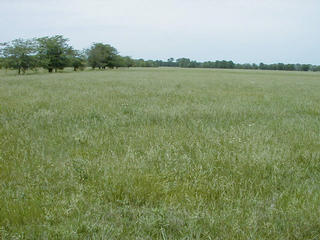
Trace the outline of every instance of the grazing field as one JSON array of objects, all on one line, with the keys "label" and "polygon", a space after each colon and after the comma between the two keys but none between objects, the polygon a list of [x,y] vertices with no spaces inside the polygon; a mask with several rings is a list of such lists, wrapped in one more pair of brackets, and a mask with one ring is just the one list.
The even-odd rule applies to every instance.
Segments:
[{"label": "grazing field", "polygon": [[0,239],[320,239],[320,73],[160,68],[156,69],[146,68],[99,71],[87,71],[78,73],[34,74],[22,76],[0,72]]}]

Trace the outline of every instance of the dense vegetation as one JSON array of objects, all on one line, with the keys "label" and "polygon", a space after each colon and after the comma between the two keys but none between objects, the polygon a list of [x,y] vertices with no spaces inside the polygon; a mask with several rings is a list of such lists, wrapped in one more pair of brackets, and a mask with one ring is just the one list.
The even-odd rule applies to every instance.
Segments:
[{"label": "dense vegetation", "polygon": [[55,74],[36,74],[20,76],[0,70],[0,239],[244,239],[320,239],[320,110],[320,77],[319,73],[230,70],[162,68],[124,68],[116,71],[90,71]]},{"label": "dense vegetation", "polygon": [[201,68],[243,69],[277,70],[296,71],[320,71],[320,66],[305,64],[285,64],[281,63],[273,64],[239,64],[232,61],[215,61],[199,62],[185,58],[180,58],[175,60],[171,58],[166,61],[158,60],[133,59],[127,56],[120,56],[115,48],[107,44],[101,43],[93,43],[91,47],[82,51],[76,50],[68,44],[68,40],[62,36],[59,35],[51,37],[46,37],[35,39],[17,39],[7,43],[0,44],[0,68],[10,69],[17,69],[19,74],[24,73],[29,69],[33,70],[37,70],[37,68],[42,67],[50,72],[67,67],[73,67],[75,71],[83,69],[87,66],[100,69],[124,67],[162,67]]}]

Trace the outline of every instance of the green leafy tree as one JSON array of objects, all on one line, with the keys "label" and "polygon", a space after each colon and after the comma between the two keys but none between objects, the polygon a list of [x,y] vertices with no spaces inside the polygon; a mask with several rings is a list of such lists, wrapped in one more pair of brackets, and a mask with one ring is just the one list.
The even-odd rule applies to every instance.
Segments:
[{"label": "green leafy tree", "polygon": [[294,71],[295,69],[295,65],[293,64],[286,64],[285,66],[285,70],[290,71]]},{"label": "green leafy tree", "polygon": [[267,68],[265,64],[261,62],[259,65],[259,69],[263,70],[267,69]]},{"label": "green leafy tree", "polygon": [[170,58],[167,60],[167,64],[166,65],[170,67],[176,66],[175,65],[174,58]]},{"label": "green leafy tree", "polygon": [[77,50],[73,50],[71,51],[70,52],[69,59],[69,63],[72,68],[73,66],[74,71],[80,70],[84,70],[84,69],[86,65],[86,61],[85,54],[82,52]]},{"label": "green leafy tree", "polygon": [[105,69],[106,67],[113,68],[117,66],[117,62],[119,62],[118,56],[118,52],[115,48],[110,45],[101,43],[94,43],[91,47],[91,48],[87,50],[88,59],[88,63],[93,69],[97,68],[102,69],[100,68]]},{"label": "green leafy tree", "polygon": [[135,59],[134,62],[134,67],[146,67],[146,63],[145,63],[144,59]]},{"label": "green leafy tree", "polygon": [[37,39],[38,45],[38,54],[41,66],[51,72],[52,72],[54,69],[56,73],[58,69],[64,69],[69,63],[69,56],[73,54],[72,46],[71,48],[68,44],[69,40],[60,35],[55,35],[57,36],[49,37],[45,37],[39,38]]},{"label": "green leafy tree", "polygon": [[121,55],[116,55],[112,60],[112,66],[117,67],[115,68],[122,67],[132,67],[133,65],[133,60],[129,57],[128,56],[124,57],[120,56]]},{"label": "green leafy tree", "polygon": [[191,63],[191,60],[187,58],[180,58],[176,60],[178,66],[183,68],[187,68],[190,67]]},{"label": "green leafy tree", "polygon": [[134,65],[134,61],[131,57],[127,56],[122,58],[124,59],[123,60],[125,64],[125,68],[126,67],[130,68],[131,67]]},{"label": "green leafy tree", "polygon": [[3,42],[0,46],[1,47],[0,51],[2,58],[2,64],[6,68],[11,68],[16,69],[18,70],[18,74],[24,73],[29,69],[35,69],[37,65],[35,54],[36,54],[36,48],[34,40],[17,39],[10,42],[4,43]]},{"label": "green leafy tree", "polygon": [[306,64],[302,64],[304,65],[301,65],[301,70],[304,71],[309,71],[310,69],[310,65]]}]

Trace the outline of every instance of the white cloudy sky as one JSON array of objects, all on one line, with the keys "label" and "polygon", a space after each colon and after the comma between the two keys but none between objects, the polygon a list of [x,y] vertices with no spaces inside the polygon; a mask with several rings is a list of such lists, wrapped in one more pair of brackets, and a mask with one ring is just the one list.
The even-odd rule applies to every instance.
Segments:
[{"label": "white cloudy sky", "polygon": [[187,57],[201,61],[208,60],[232,60],[238,62],[263,62],[268,63],[275,62],[320,64],[320,0],[153,0],[30,0],[0,0],[0,42],[9,41],[16,38],[27,38],[61,34],[70,39],[70,43],[75,47],[80,49],[89,47],[92,42],[103,42],[108,43],[116,47],[122,55],[128,55],[135,58],[160,59]]}]

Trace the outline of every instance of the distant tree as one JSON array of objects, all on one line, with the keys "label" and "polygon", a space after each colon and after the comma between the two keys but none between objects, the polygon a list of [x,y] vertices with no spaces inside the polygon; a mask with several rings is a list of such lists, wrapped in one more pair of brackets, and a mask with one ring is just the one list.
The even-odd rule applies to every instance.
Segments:
[{"label": "distant tree", "polygon": [[315,72],[320,70],[320,66],[313,65],[311,66],[310,67],[310,71],[314,71]]},{"label": "distant tree", "polygon": [[120,67],[127,67],[129,68],[133,66],[134,65],[134,61],[131,57],[127,56],[123,57],[121,57],[122,59],[122,66]]},{"label": "distant tree", "polygon": [[229,69],[234,68],[234,63],[231,61],[227,61],[223,60],[221,61],[216,61],[216,64],[215,64],[217,68],[222,68],[226,69],[231,68]]},{"label": "distant tree", "polygon": [[249,63],[244,63],[246,64],[242,64],[241,67],[243,69],[252,69],[253,68],[251,64]]},{"label": "distant tree", "polygon": [[176,66],[175,65],[174,58],[170,58],[167,60],[167,64],[166,65],[170,67]]},{"label": "distant tree", "polygon": [[281,63],[278,63],[277,65],[277,69],[275,70],[285,70],[285,64]]},{"label": "distant tree", "polygon": [[81,52],[77,50],[72,50],[71,52],[70,50],[69,61],[70,65],[73,67],[74,71],[81,70],[85,69],[86,63],[85,55]]},{"label": "distant tree", "polygon": [[180,58],[176,60],[178,66],[183,68],[187,68],[190,67],[191,60],[188,58]]},{"label": "distant tree", "polygon": [[127,67],[127,63],[125,58],[119,55],[116,55],[109,60],[109,63],[106,64],[107,67],[112,68]]},{"label": "distant tree", "polygon": [[126,67],[126,63],[125,58],[121,56],[116,54],[117,55],[115,55],[111,58],[110,59],[106,66],[109,68],[114,69],[112,68]]},{"label": "distant tree", "polygon": [[167,63],[161,60],[157,60],[153,62],[155,63],[153,64],[157,67],[166,66],[169,64],[165,64]]},{"label": "distant tree", "polygon": [[301,67],[301,70],[304,71],[309,71],[310,67],[311,66],[307,64],[303,64]]},{"label": "distant tree", "polygon": [[211,62],[209,61],[204,62],[202,64],[202,68],[211,68]]},{"label": "distant tree", "polygon": [[294,71],[295,69],[295,65],[293,64],[287,64],[284,66],[284,70],[289,71]]},{"label": "distant tree", "polygon": [[320,71],[320,66],[314,66],[314,68],[315,70],[313,71]]},{"label": "distant tree", "polygon": [[[226,67],[230,69],[233,69],[235,65],[233,61],[227,61],[226,63]],[[250,66],[248,69],[249,69],[252,67]],[[248,65],[250,65],[249,63]]]},{"label": "distant tree", "polygon": [[258,69],[259,67],[257,64],[253,63],[252,65],[252,69]]},{"label": "distant tree", "polygon": [[51,72],[52,72],[54,69],[56,73],[58,69],[64,69],[69,63],[70,55],[72,55],[73,54],[72,47],[67,44],[69,40],[60,35],[55,35],[57,36],[49,37],[45,37],[39,38],[37,39],[38,45],[38,54],[41,66]]},{"label": "distant tree", "polygon": [[302,65],[300,64],[295,64],[294,67],[295,65],[295,70],[298,71],[302,71]]},{"label": "distant tree", "polygon": [[264,70],[266,69],[266,65],[264,63],[260,63],[259,65],[259,69]]},{"label": "distant tree", "polygon": [[135,59],[134,61],[134,65],[132,66],[137,67],[145,67],[145,61],[142,59]]},{"label": "distant tree", "polygon": [[154,67],[154,63],[153,60],[147,60],[146,62],[145,60],[146,67]]},{"label": "distant tree", "polygon": [[134,60],[130,57],[126,56],[128,57],[125,57],[125,59],[127,67],[130,67],[128,68],[133,67],[134,63]]},{"label": "distant tree", "polygon": [[36,53],[36,49],[34,40],[17,39],[10,42],[0,44],[1,50],[0,48],[0,53],[2,57],[2,65],[6,68],[11,68],[16,69],[18,70],[18,74],[24,73],[29,69],[34,69],[36,66],[36,59],[35,55]]},{"label": "distant tree", "polygon": [[190,62],[188,67],[192,68],[196,68],[200,66],[200,64],[196,61],[194,60]]},{"label": "distant tree", "polygon": [[91,47],[91,48],[87,50],[88,59],[89,67],[90,65],[93,69],[97,68],[102,69],[100,68],[105,69],[106,67],[113,68],[117,66],[117,62],[119,59],[117,58],[118,54],[118,52],[115,48],[110,45],[101,43],[94,43]]}]

